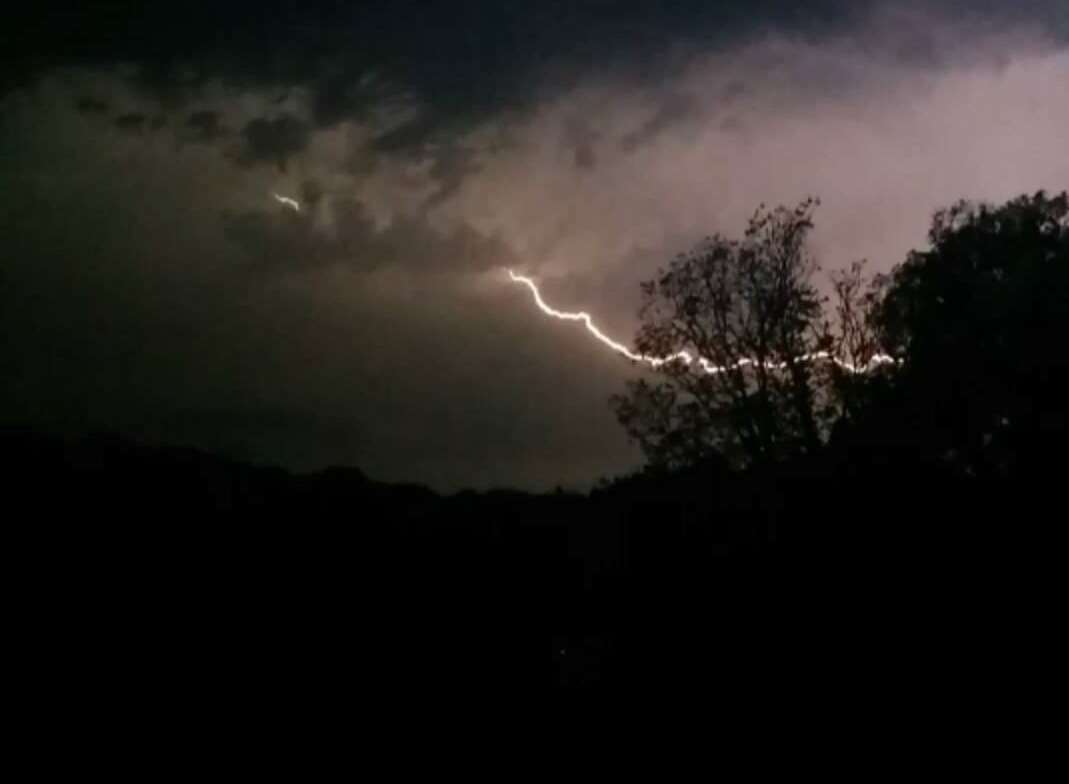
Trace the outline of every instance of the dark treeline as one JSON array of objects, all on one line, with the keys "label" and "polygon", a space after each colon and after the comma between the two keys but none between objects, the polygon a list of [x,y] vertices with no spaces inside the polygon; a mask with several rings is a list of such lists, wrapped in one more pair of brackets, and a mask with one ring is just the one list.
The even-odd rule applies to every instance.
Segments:
[{"label": "dark treeline", "polygon": [[[563,693],[627,700],[644,695],[718,694],[713,711],[791,694],[802,700],[826,699],[831,692],[867,704],[904,704],[922,693],[962,705],[989,703],[1001,689],[1028,689],[1055,638],[1063,540],[1069,322],[1069,240],[1065,199],[1038,195],[996,209],[959,207],[937,216],[930,251],[916,255],[870,288],[839,278],[856,318],[839,327],[836,349],[859,355],[885,350],[900,361],[873,374],[765,380],[751,388],[707,386],[668,367],[660,386],[642,381],[616,402],[621,418],[646,449],[650,464],[637,474],[602,482],[590,494],[494,492],[439,495],[423,487],[377,483],[353,468],[300,475],[185,449],[141,445],[117,436],[62,438],[9,427],[1,435],[11,555],[30,576],[19,605],[43,633],[36,653],[63,687],[94,692],[132,681],[178,702],[211,687],[242,694],[241,700],[282,699],[273,689],[344,690],[370,696],[452,692],[521,698]],[[651,319],[643,350],[661,347],[671,334]],[[658,284],[677,287],[693,267],[678,267]],[[818,349],[830,340],[826,331],[805,337]]]}]

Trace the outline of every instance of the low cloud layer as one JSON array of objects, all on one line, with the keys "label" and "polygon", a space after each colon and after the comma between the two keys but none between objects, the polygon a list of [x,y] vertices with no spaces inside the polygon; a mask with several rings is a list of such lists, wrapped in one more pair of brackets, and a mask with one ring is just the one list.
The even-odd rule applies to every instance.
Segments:
[{"label": "low cloud layer", "polygon": [[[546,296],[561,307],[587,310],[623,340],[634,334],[638,282],[707,233],[738,233],[756,206],[820,196],[814,245],[828,270],[868,257],[874,270],[886,270],[923,242],[932,211],[961,197],[1000,200],[1023,192],[1069,188],[1069,48],[1056,5],[1039,3],[1013,20],[980,4],[961,19],[944,13],[953,4],[918,4],[905,11],[877,7],[814,31],[771,14],[736,36],[676,36],[677,47],[658,47],[643,74],[641,47],[630,60],[614,50],[585,65],[570,55],[508,65],[498,82],[471,81],[487,99],[458,107],[455,93],[432,99],[418,73],[332,62],[242,76],[222,64],[175,90],[147,83],[143,69],[98,60],[51,65],[2,99],[0,221],[8,261],[0,271],[4,419],[69,430],[106,427],[157,440],[188,442],[250,459],[306,468],[349,462],[381,478],[423,481],[444,489],[466,485],[579,486],[638,464],[605,402],[635,370],[571,325],[546,320],[503,271],[510,266],[540,277]],[[273,199],[275,192],[301,202],[299,212]]]}]

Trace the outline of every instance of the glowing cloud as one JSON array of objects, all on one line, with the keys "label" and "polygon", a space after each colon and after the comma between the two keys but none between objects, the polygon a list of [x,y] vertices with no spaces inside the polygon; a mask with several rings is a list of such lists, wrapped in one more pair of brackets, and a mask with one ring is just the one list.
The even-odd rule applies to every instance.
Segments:
[{"label": "glowing cloud", "polygon": [[606,335],[595,325],[591,316],[585,312],[567,312],[556,310],[544,301],[534,280],[507,270],[511,280],[528,288],[538,308],[547,315],[560,320],[582,322],[589,333],[610,349],[636,362],[646,363],[655,368],[670,362],[681,362],[687,365],[697,362],[704,372],[712,375],[759,365],[770,370],[782,370],[796,362],[830,361],[846,371],[857,374],[866,373],[884,364],[896,364],[902,361],[885,354],[876,354],[863,364],[856,365],[824,351],[801,355],[785,361],[759,363],[751,358],[742,358],[729,365],[717,365],[706,358],[683,351],[667,356],[654,356],[637,353]]}]

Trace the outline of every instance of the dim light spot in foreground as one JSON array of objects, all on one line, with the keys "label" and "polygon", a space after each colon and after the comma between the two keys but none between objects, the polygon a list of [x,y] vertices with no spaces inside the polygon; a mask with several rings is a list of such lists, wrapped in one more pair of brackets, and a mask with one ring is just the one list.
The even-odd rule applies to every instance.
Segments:
[{"label": "dim light spot in foreground", "polygon": [[783,370],[793,363],[824,361],[832,362],[848,372],[856,374],[865,373],[886,364],[896,364],[902,361],[885,354],[875,354],[864,364],[855,364],[824,351],[801,355],[781,362],[767,361],[760,363],[751,358],[742,358],[728,365],[718,365],[703,357],[684,351],[665,356],[654,356],[636,353],[623,344],[613,339],[601,331],[588,313],[559,311],[545,302],[535,281],[529,277],[518,275],[512,270],[507,271],[513,282],[526,286],[530,291],[536,305],[545,314],[559,320],[581,322],[592,336],[610,349],[636,362],[641,362],[656,368],[670,362],[681,362],[687,365],[697,363],[705,373],[713,375],[759,365],[768,370]]}]

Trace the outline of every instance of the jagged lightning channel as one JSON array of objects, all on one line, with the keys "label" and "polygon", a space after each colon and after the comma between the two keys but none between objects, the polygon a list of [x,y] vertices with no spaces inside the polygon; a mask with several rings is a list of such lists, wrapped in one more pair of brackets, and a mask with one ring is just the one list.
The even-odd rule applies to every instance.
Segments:
[{"label": "jagged lightning channel", "polygon": [[899,363],[901,361],[885,354],[876,354],[865,363],[859,365],[849,362],[826,351],[804,354],[782,362],[765,361],[761,363],[751,358],[744,358],[727,365],[718,365],[704,357],[684,351],[665,356],[654,356],[636,353],[623,344],[613,339],[601,331],[588,313],[559,311],[545,302],[536,283],[532,278],[517,274],[512,270],[507,270],[511,280],[528,288],[538,308],[547,315],[557,319],[583,323],[587,331],[608,348],[634,361],[644,363],[656,368],[670,362],[681,362],[688,366],[696,362],[705,373],[713,375],[759,365],[769,370],[782,370],[797,362],[831,361],[846,371],[856,374],[866,373],[882,365]]},{"label": "jagged lightning channel", "polygon": [[283,196],[276,193],[271,193],[275,200],[282,204],[291,208],[297,212],[301,211],[300,203],[295,199]]}]

